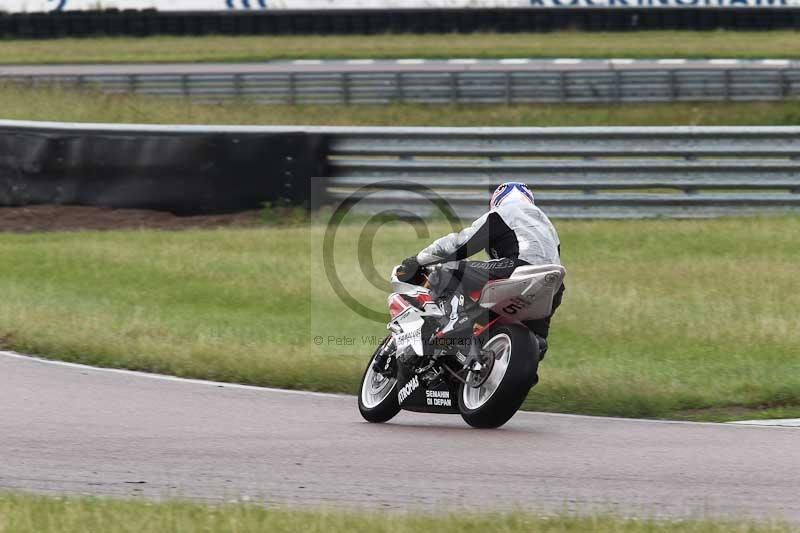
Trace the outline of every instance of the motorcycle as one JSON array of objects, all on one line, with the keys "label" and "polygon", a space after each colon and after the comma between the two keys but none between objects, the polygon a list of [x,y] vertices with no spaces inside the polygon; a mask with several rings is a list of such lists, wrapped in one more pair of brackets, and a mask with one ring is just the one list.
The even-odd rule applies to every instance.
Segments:
[{"label": "motorcycle", "polygon": [[435,300],[429,282],[433,273],[447,265],[426,266],[408,283],[400,281],[397,276],[399,266],[393,269],[391,279],[392,294],[387,298],[390,320],[386,328],[391,331],[373,354],[362,377],[358,402],[360,413],[365,420],[376,423],[386,422],[403,410],[420,412],[460,414],[466,423],[477,428],[496,428],[502,426],[515,414],[538,379],[537,373],[540,356],[538,339],[520,322],[545,318],[551,314],[554,296],[567,273],[561,265],[518,266],[509,278],[489,281],[481,290],[468,294],[454,294],[450,303],[451,311],[446,313],[447,306]]}]

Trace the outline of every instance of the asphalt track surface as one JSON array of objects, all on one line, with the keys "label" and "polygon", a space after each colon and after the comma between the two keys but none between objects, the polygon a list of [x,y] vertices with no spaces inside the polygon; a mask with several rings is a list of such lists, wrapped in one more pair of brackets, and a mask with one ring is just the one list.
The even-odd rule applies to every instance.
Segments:
[{"label": "asphalt track surface", "polygon": [[116,75],[139,74],[145,75],[286,73],[393,72],[459,72],[472,71],[493,72],[620,70],[636,70],[741,69],[745,70],[797,68],[800,63],[796,61],[777,59],[751,60],[725,59],[698,60],[670,59],[635,60],[631,59],[583,59],[571,58],[541,59],[511,58],[496,60],[468,59],[430,60],[409,58],[394,60],[355,59],[351,60],[307,60],[242,63],[126,64],[68,65],[0,65],[0,76],[43,76]]},{"label": "asphalt track surface", "polygon": [[611,511],[624,516],[671,518],[700,517],[800,520],[800,433],[798,429],[615,419],[519,412],[502,430],[469,430],[459,417],[402,413],[391,423],[375,426],[361,421],[353,397],[292,392],[162,378],[15,357],[0,353],[0,489],[155,498],[178,497],[205,500],[250,500],[276,504],[329,506],[372,509],[442,511],[464,508],[473,511],[521,508],[538,513]]}]

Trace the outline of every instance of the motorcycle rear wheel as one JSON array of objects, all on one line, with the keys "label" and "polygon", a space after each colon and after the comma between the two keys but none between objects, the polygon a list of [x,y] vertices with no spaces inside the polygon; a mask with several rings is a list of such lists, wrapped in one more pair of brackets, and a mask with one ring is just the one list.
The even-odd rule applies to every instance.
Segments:
[{"label": "motorcycle rear wheel", "polygon": [[[532,342],[528,329],[521,325],[513,324],[493,328],[483,338],[482,348],[495,352],[495,362],[489,366],[489,376],[483,379],[478,387],[462,384],[459,389],[459,408],[462,418],[471,426],[478,428],[497,428],[506,423],[519,409],[536,380],[538,363],[538,347]],[[471,371],[467,379],[468,384],[473,376]]]},{"label": "motorcycle rear wheel", "polygon": [[377,356],[389,343],[393,343],[392,336],[387,336],[375,352],[368,363],[360,385],[358,403],[360,413],[366,421],[374,423],[381,423],[389,420],[399,413],[400,408],[397,396],[397,377],[387,377],[373,370],[373,364]]}]

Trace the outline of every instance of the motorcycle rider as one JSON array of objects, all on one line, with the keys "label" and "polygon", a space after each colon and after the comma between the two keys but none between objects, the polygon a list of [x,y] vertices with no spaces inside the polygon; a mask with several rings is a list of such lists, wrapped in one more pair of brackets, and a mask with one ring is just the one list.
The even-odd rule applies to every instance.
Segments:
[{"label": "motorcycle rider", "polygon": [[[450,279],[439,278],[430,280],[446,314],[451,316],[451,320],[457,320],[459,296],[481,290],[487,281],[508,278],[517,267],[527,265],[560,264],[560,241],[555,228],[547,216],[535,205],[533,194],[525,184],[517,182],[506,182],[497,187],[490,199],[490,210],[462,231],[441,237],[416,255],[405,259],[397,273],[399,279],[406,282],[411,281],[417,274],[421,266],[456,261],[455,268],[444,271],[452,274]],[[546,352],[551,317],[561,302],[564,290],[563,283],[554,297],[551,315],[543,319],[523,322],[536,335],[540,350],[540,359]],[[484,249],[492,259],[488,261],[470,261],[466,259]]]}]

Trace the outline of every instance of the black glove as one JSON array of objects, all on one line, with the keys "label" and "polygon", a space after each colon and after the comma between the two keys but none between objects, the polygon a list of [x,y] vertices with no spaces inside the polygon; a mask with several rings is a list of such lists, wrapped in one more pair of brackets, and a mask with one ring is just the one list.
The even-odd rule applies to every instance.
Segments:
[{"label": "black glove", "polygon": [[404,259],[396,273],[399,280],[406,283],[415,278],[420,268],[420,266],[415,255],[414,256]]}]

